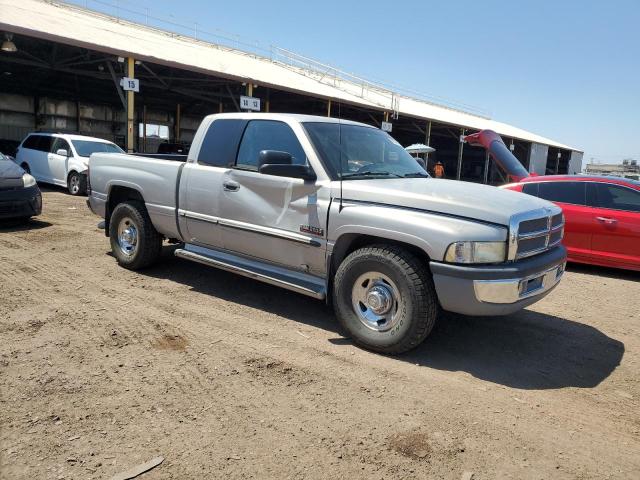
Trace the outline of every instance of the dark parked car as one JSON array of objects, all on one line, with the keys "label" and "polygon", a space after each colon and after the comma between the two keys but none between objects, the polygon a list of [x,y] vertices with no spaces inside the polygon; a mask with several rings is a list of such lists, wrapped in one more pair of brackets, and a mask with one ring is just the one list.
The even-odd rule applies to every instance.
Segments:
[{"label": "dark parked car", "polygon": [[190,146],[189,144],[175,143],[170,143],[166,142],[158,145],[157,154],[176,154],[187,155],[189,152]]},{"label": "dark parked car", "polygon": [[33,216],[37,216],[41,213],[42,205],[41,193],[34,178],[6,156],[0,154],[0,220],[11,219],[27,219]]}]

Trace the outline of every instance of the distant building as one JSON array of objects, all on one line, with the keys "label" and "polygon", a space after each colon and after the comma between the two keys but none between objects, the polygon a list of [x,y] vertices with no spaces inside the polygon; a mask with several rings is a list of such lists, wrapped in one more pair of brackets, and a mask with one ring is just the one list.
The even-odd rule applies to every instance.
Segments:
[{"label": "distant building", "polygon": [[640,167],[637,160],[630,159],[626,159],[620,164],[587,164],[586,168],[584,173],[594,175],[617,176],[636,180],[640,180]]}]

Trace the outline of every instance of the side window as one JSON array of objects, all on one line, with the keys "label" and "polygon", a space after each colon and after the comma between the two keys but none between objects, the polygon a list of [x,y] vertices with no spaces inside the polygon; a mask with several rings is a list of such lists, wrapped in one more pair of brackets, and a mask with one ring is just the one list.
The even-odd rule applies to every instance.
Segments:
[{"label": "side window", "polygon": [[23,142],[22,147],[25,148],[32,149],[36,149],[39,147],[37,147],[39,140],[40,135],[31,135],[27,137],[27,139]]},{"label": "side window", "polygon": [[640,212],[640,192],[626,187],[611,184],[599,183],[595,183],[595,207],[636,212]]},{"label": "side window", "polygon": [[38,142],[36,148],[38,150],[45,152],[50,152],[54,138],[55,137],[40,135],[42,136],[38,136]]},{"label": "side window", "polygon": [[63,149],[70,153],[70,147],[67,141],[61,138],[55,138],[55,140],[54,140],[50,151],[55,154],[59,149]]},{"label": "side window", "polygon": [[550,201],[578,205],[586,205],[586,193],[585,182],[540,182],[538,194],[539,197]]},{"label": "side window", "polygon": [[522,191],[523,193],[528,194],[534,196],[539,196],[539,184],[537,183],[524,183]]},{"label": "side window", "polygon": [[255,120],[249,122],[245,130],[238,152],[236,166],[243,168],[257,170],[258,156],[260,151],[265,150],[273,150],[286,152],[292,155],[294,164],[299,164],[303,165],[307,163],[307,158],[299,142],[294,133],[288,125],[282,122],[266,120]]},{"label": "side window", "polygon": [[203,140],[197,159],[198,163],[224,167],[232,166],[235,161],[238,145],[247,121],[240,119],[219,119],[213,121],[209,127]]}]

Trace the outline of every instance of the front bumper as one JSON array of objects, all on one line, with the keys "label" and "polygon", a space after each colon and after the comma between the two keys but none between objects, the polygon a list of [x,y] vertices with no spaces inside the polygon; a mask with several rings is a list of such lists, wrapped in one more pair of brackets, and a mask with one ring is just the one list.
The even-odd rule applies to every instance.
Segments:
[{"label": "front bumper", "polygon": [[0,190],[0,219],[4,219],[36,216],[41,214],[42,206],[42,199],[40,191],[36,184],[35,186],[24,188],[20,188],[8,190]]},{"label": "front bumper", "polygon": [[563,274],[566,261],[566,248],[559,246],[540,255],[508,264],[495,266],[464,266],[434,262],[430,263],[436,289],[441,306],[445,310],[466,315],[481,316],[510,314],[536,302],[548,294],[559,282]]}]

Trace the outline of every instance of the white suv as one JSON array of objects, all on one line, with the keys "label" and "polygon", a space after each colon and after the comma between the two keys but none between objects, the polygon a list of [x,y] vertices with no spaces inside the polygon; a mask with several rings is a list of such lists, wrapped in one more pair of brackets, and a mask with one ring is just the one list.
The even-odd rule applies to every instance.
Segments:
[{"label": "white suv", "polygon": [[88,164],[90,155],[95,152],[110,153],[124,153],[122,149],[115,144],[103,139],[78,135],[47,133],[32,133],[27,136],[18,148],[16,155],[16,162],[39,182],[49,183],[67,187],[71,195],[82,195],[86,193]]}]

